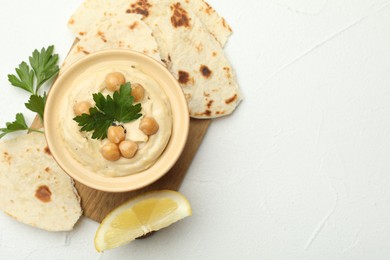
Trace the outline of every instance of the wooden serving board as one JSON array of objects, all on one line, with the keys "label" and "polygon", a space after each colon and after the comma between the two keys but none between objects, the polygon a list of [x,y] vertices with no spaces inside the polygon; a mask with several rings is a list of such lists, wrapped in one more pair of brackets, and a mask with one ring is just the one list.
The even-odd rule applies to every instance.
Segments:
[{"label": "wooden serving board", "polygon": [[[81,198],[81,206],[83,210],[83,215],[100,223],[109,212],[124,202],[134,197],[147,191],[165,189],[174,190],[178,190],[196,153],[211,122],[211,120],[198,119],[191,119],[190,123],[188,139],[183,152],[176,163],[170,171],[157,181],[145,187],[135,191],[118,193],[105,192],[96,190],[75,181],[75,186]],[[37,116],[31,126],[33,128],[42,128],[41,120]],[[77,42],[77,38],[72,46],[73,47]]]}]

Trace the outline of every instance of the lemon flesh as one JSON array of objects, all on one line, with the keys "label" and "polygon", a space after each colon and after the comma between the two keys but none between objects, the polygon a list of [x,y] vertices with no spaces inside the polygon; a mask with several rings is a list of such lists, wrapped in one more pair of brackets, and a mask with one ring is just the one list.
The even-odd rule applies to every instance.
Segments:
[{"label": "lemon flesh", "polygon": [[192,214],[191,207],[187,199],[182,195],[175,191],[165,190],[149,192],[134,198],[126,202],[108,214],[101,223],[96,233],[94,242],[96,250],[100,252],[127,244],[133,240],[150,232],[159,230],[170,225],[179,220],[191,215]]}]

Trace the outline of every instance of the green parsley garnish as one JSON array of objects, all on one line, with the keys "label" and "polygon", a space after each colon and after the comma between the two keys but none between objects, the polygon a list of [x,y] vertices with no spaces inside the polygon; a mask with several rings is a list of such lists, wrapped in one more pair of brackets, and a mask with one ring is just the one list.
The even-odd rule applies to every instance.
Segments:
[{"label": "green parsley garnish", "polygon": [[[40,88],[44,85],[44,83],[56,76],[59,72],[58,61],[58,55],[54,53],[54,46],[52,45],[46,49],[42,47],[41,51],[35,50],[29,58],[29,65],[25,62],[23,62],[15,69],[16,73],[8,75],[8,81],[14,86],[23,89],[31,94],[27,103],[25,103],[26,108],[37,113],[43,122],[43,117],[46,100],[46,92],[39,93]],[[23,114],[18,113],[14,122],[6,122],[6,128],[0,128],[0,138],[9,133],[22,130],[37,131],[29,128],[26,123]]]},{"label": "green parsley garnish", "polygon": [[134,98],[131,94],[131,84],[128,82],[120,86],[120,91],[115,91],[111,98],[110,94],[105,97],[101,92],[93,94],[93,99],[95,102],[95,107],[90,108],[89,113],[91,114],[83,114],[73,118],[81,128],[81,131],[93,132],[92,137],[94,139],[103,139],[107,137],[107,130],[111,125],[125,123],[135,120],[141,117],[141,105],[140,103],[133,105]]},{"label": "green parsley garnish", "polygon": [[43,123],[43,119],[44,109],[45,105],[47,96],[46,92],[44,92],[43,95],[37,95],[35,94],[30,96],[30,97],[27,103],[25,103],[26,108],[27,108],[31,111],[35,112],[39,115]]},{"label": "green parsley garnish", "polygon": [[17,113],[16,116],[15,121],[6,123],[6,128],[0,128],[0,133],[1,131],[0,138],[1,138],[7,134],[10,133],[18,131],[25,130],[44,133],[42,131],[34,129],[29,128],[26,123],[25,120],[25,119],[22,113]]},{"label": "green parsley garnish", "polygon": [[[53,44],[46,49],[42,47],[41,51],[35,50],[29,58],[30,67],[26,62],[22,62],[19,67],[15,69],[17,75],[8,74],[8,80],[13,86],[21,88],[33,94],[37,95],[40,88],[46,81],[58,74],[59,69],[58,65],[58,54],[53,54],[54,48]],[[30,65],[32,68],[31,70]]]},{"label": "green parsley garnish", "polygon": [[58,63],[58,55],[54,54],[53,56],[54,46],[50,46],[46,49],[42,48],[41,52],[34,50],[32,55],[29,59],[30,64],[34,71],[36,78],[36,82],[35,95],[39,89],[43,84],[54,76],[58,74],[59,70]]}]

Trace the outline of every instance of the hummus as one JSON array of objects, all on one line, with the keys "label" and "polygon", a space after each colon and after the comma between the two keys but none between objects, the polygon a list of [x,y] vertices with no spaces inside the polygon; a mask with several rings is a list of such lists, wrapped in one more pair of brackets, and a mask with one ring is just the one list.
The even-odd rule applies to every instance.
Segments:
[{"label": "hummus", "polygon": [[[69,89],[68,99],[64,99],[64,104],[60,104],[63,108],[59,116],[62,118],[60,128],[62,131],[62,136],[68,149],[73,157],[80,163],[100,175],[114,177],[125,176],[142,171],[150,167],[157,160],[164,150],[170,139],[172,128],[172,114],[169,101],[165,93],[156,81],[150,76],[143,73],[141,68],[135,63],[131,66],[125,65],[117,64],[113,65],[107,63],[100,66],[92,66],[75,79]],[[109,140],[97,140],[91,138],[92,132],[81,132],[77,122],[73,121],[74,116],[73,107],[77,102],[84,101],[90,102],[93,106],[95,105],[92,95],[100,91],[103,95],[112,95],[113,92],[106,90],[104,84],[104,77],[111,72],[120,72],[125,76],[126,82],[141,84],[145,90],[145,96],[141,102],[142,110],[142,117],[136,120],[123,124],[126,131],[126,140],[132,140],[138,144],[138,150],[134,157],[130,159],[122,157],[116,161],[107,161],[98,150]],[[156,120],[159,126],[158,132],[154,135],[148,136],[138,129],[141,119],[146,116],[151,116]]]}]

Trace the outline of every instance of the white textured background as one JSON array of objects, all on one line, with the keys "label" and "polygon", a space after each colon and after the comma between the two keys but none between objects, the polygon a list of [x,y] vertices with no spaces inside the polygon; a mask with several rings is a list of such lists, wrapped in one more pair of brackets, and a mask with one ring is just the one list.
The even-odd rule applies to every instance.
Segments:
[{"label": "white textured background", "polygon": [[[191,201],[194,215],[147,239],[137,241],[127,246],[101,254],[96,253],[93,247],[93,238],[98,224],[83,217],[73,232],[49,233],[23,225],[0,213],[0,259],[283,259],[390,259],[390,1],[378,0],[249,0],[243,1],[223,0],[209,0],[210,4],[227,19],[235,31],[228,43],[226,52],[236,70],[246,100],[233,115],[213,122],[180,190]],[[36,48],[53,44],[63,59],[74,40],[66,27],[66,21],[82,0],[37,0],[33,1],[1,0],[0,19],[0,124],[13,120],[15,112],[26,111],[23,104],[28,99],[23,92],[9,86],[6,76]]]}]

